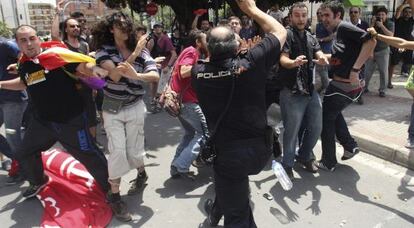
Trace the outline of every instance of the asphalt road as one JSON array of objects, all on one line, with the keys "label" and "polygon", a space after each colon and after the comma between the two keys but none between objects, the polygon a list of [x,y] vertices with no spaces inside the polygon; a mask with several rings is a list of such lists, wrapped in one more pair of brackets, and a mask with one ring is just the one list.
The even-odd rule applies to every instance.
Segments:
[{"label": "asphalt road", "polygon": [[[270,170],[270,162],[263,172],[250,178],[251,198],[251,203],[257,225],[264,228],[285,227],[370,227],[374,228],[391,227],[414,227],[414,172],[364,153],[361,153],[350,161],[344,162],[333,173],[321,171],[317,174],[308,173],[300,167],[295,167],[295,174],[296,178],[293,183],[293,189],[289,191],[284,191]],[[131,171],[123,180],[121,186],[123,199],[127,202],[134,219],[132,222],[123,224],[113,219],[108,227],[176,227],[185,228],[208,227],[205,222],[205,213],[203,209],[203,203],[205,199],[214,197],[214,186],[212,182],[212,171],[208,168],[197,169],[191,168],[197,175],[196,181],[169,179],[169,166],[182,132],[179,123],[164,113],[148,116],[146,126],[147,170],[149,177],[148,184],[141,194],[131,197],[126,195],[129,183],[136,175],[135,171]],[[40,203],[37,199],[25,200],[21,197],[21,192],[28,184],[22,184],[14,186],[4,186],[6,172],[0,170],[0,227],[34,227],[39,225],[43,210]],[[315,148],[315,155],[320,158],[320,143]],[[264,192],[269,194],[274,198],[270,200],[263,197]],[[342,149],[338,147],[338,157],[341,157]]]}]

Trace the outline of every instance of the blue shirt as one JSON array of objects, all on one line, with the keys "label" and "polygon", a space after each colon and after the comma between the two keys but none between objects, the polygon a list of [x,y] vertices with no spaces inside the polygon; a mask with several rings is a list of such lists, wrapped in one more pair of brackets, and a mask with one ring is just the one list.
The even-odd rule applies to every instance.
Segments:
[{"label": "blue shirt", "polygon": [[[19,76],[15,75],[8,74],[7,68],[10,64],[17,63],[18,54],[20,52],[17,45],[14,41],[10,40],[0,37],[0,81],[10,80]],[[4,89],[0,89],[0,102],[4,102],[6,101],[13,102],[17,102],[22,101],[25,97],[25,92],[8,90]]]},{"label": "blue shirt", "polygon": [[[316,37],[319,39],[326,37],[331,35],[331,32],[330,32],[324,27],[322,23],[318,23],[316,27]],[[332,39],[331,41],[323,42],[319,42],[321,49],[323,53],[328,54],[332,52]]]}]

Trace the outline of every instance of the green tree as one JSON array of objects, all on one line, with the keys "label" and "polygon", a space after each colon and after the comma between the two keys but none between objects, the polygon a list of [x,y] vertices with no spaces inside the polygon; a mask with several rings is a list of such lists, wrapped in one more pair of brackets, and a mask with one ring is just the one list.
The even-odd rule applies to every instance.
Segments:
[{"label": "green tree", "polygon": [[8,38],[10,38],[12,34],[12,32],[3,21],[0,21],[0,36]]},{"label": "green tree", "polygon": [[[212,0],[209,5],[209,0],[153,0],[153,2],[163,6],[169,6],[174,12],[176,16],[176,20],[181,24],[186,25],[186,28],[189,29],[194,18],[193,11],[197,9],[204,8],[223,8],[225,2],[229,5],[233,14],[239,16],[242,14],[237,5],[236,0]],[[133,10],[136,9],[136,12],[142,11],[147,1],[148,0],[102,0],[109,8],[114,8],[130,6]],[[296,2],[298,2],[301,0],[256,0],[256,4],[261,10],[266,11],[272,6],[277,3],[278,3],[280,7],[286,7],[291,5]],[[311,2],[319,2],[323,0],[308,0]],[[170,19],[164,17],[164,22]],[[159,9],[158,13],[159,15],[160,11]]]}]

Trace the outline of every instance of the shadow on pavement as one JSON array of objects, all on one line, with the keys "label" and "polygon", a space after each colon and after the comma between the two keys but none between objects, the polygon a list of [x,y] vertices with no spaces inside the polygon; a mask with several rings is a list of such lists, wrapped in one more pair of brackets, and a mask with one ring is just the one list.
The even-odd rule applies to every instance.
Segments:
[{"label": "shadow on pavement", "polygon": [[[399,187],[398,186],[399,195],[398,193],[398,198],[403,201],[407,201],[414,197],[414,184],[409,185],[410,181],[414,178],[411,178],[414,176],[414,172],[408,169],[407,170],[405,176],[401,179],[401,183]],[[410,161],[414,161],[414,149],[411,149],[408,156],[408,160]],[[408,188],[412,187],[411,188],[411,189]]]},{"label": "shadow on pavement", "polygon": [[[170,116],[164,112],[154,114],[148,114],[145,120],[145,128],[146,146],[146,150],[150,151],[155,152],[160,148],[167,146],[172,146],[177,144],[183,133],[183,131],[177,119]],[[175,153],[175,147],[174,150]]]},{"label": "shadow on pavement", "polygon": [[17,223],[9,228],[33,227],[37,227],[40,224],[43,213],[43,208],[40,203],[40,201],[36,198],[28,199],[23,201],[19,203],[17,203],[21,198],[21,196],[20,196],[14,200],[13,201],[8,203],[8,205],[12,205],[14,206],[10,208],[8,208],[13,210],[12,214],[11,215],[11,220],[15,221]]},{"label": "shadow on pavement", "polygon": [[299,180],[293,181],[294,187],[289,191],[283,191],[282,187],[278,184],[274,185],[270,190],[270,192],[273,196],[276,202],[285,212],[285,214],[275,208],[270,208],[270,213],[272,213],[280,223],[285,224],[297,221],[300,216],[289,207],[285,200],[287,198],[298,204],[298,200],[309,191],[311,191],[312,197],[312,203],[306,210],[311,209],[313,214],[317,216],[322,212],[319,207],[319,203],[321,199],[321,193],[317,188],[317,186],[328,186],[332,191],[348,197],[357,202],[365,203],[373,205],[393,213],[405,220],[414,224],[414,218],[407,214],[391,207],[372,201],[367,196],[360,193],[357,188],[357,183],[360,179],[360,177],[356,170],[350,166],[346,165],[339,165],[334,172],[319,171],[319,176],[317,177],[312,174],[305,171],[300,171],[299,174],[303,177]]}]

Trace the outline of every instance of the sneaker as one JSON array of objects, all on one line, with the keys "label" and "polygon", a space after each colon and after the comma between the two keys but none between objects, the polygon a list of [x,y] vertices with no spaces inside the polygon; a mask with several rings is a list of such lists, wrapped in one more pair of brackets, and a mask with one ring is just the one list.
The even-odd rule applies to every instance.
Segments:
[{"label": "sneaker", "polygon": [[414,141],[412,141],[408,139],[407,142],[408,143],[404,146],[409,149],[414,149]]},{"label": "sneaker", "polygon": [[121,200],[117,200],[119,201],[111,202],[110,201],[110,206],[115,217],[117,219],[122,222],[127,222],[132,220],[132,218],[129,212],[128,211],[126,203]]},{"label": "sneaker", "polygon": [[386,97],[385,92],[381,91],[380,93],[379,91],[379,97],[385,97],[385,95]]},{"label": "sneaker", "polygon": [[179,172],[175,166],[171,165],[170,170],[170,172],[171,178],[176,179],[181,178],[188,179],[192,181],[195,181],[195,176],[193,172]]},{"label": "sneaker", "polygon": [[358,147],[356,147],[352,149],[352,152],[349,151],[344,149],[344,152],[342,157],[341,160],[346,160],[350,159],[360,152]]},{"label": "sneaker", "polygon": [[214,204],[213,200],[209,199],[207,199],[204,204],[204,209],[207,214],[207,220],[210,226],[212,227],[216,227],[221,219],[223,215],[219,213],[215,210],[214,209]]},{"label": "sneaker", "polygon": [[30,185],[25,191],[23,194],[23,197],[27,198],[31,198],[35,196],[47,185],[48,181],[48,177],[45,177],[45,179],[44,183],[37,185],[30,184]]},{"label": "sneaker", "polygon": [[291,167],[284,167],[286,173],[288,177],[292,180],[294,179],[293,168]]},{"label": "sneaker", "polygon": [[24,178],[20,175],[16,175],[14,176],[8,176],[5,184],[11,186],[9,185],[14,185],[24,181]]},{"label": "sneaker", "polygon": [[130,195],[134,195],[136,194],[141,190],[148,179],[148,176],[145,171],[144,171],[137,174],[137,178],[129,182],[132,183],[132,184],[127,194]]},{"label": "sneaker", "polygon": [[329,168],[321,161],[317,161],[315,165],[320,169],[327,171],[333,172],[335,169],[335,164],[333,167]]},{"label": "sneaker", "polygon": [[7,160],[3,160],[1,163],[1,166],[3,170],[8,171],[11,169],[11,165],[12,161],[9,159],[5,159]]},{"label": "sneaker", "polygon": [[196,167],[197,168],[202,168],[206,166],[206,165],[202,160],[200,156],[196,156],[198,157],[192,162],[192,166]]},{"label": "sneaker", "polygon": [[404,77],[408,77],[410,75],[407,73],[402,73],[401,76]]},{"label": "sneaker", "polygon": [[299,163],[304,167],[304,169],[312,173],[317,173],[318,169],[318,167],[316,167],[315,162],[315,161],[311,159],[311,160],[305,162],[298,160],[296,161]]}]

